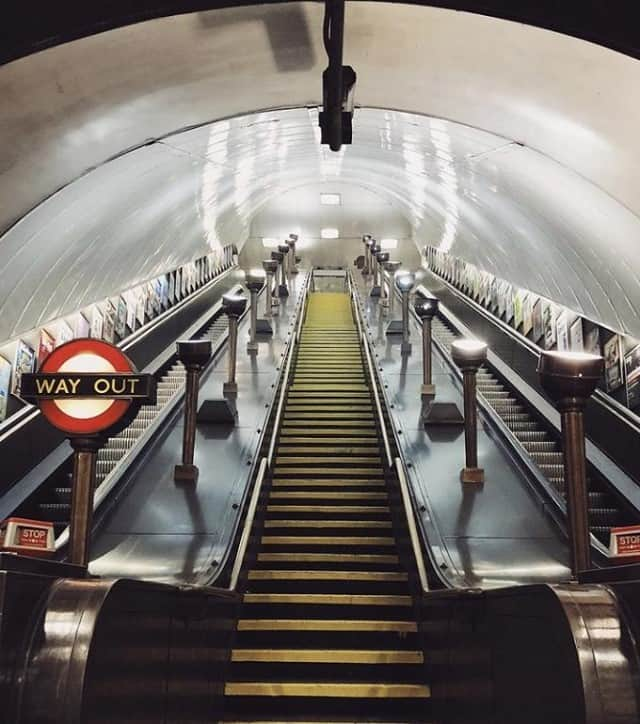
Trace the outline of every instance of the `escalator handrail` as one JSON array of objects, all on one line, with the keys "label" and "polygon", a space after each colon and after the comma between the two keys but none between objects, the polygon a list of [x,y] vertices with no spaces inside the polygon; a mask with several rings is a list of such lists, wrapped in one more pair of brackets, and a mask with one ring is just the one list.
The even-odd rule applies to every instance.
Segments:
[{"label": "escalator handrail", "polygon": [[376,410],[380,424],[380,429],[383,441],[385,452],[387,468],[393,468],[393,459],[385,424],[375,376],[373,370],[373,366],[369,348],[360,318],[359,306],[356,297],[355,286],[352,281],[350,272],[347,277],[353,307],[354,309],[359,339],[365,354],[367,371],[372,392],[373,392]]},{"label": "escalator handrail", "polygon": [[421,587],[423,593],[430,592],[424,559],[416,524],[403,462],[400,457],[395,457],[395,466],[398,478],[404,510],[408,526],[410,538]]},{"label": "escalator handrail", "polygon": [[[305,315],[307,296],[313,274],[313,269],[311,269],[305,280],[301,295],[299,316],[287,352],[287,364],[282,379],[277,411],[274,422],[268,456],[261,458],[256,479],[251,496],[230,579],[228,589],[232,591],[236,590],[253,526],[258,503],[267,474],[271,469],[271,465],[279,430],[283,405],[285,400],[292,359],[299,340],[302,325],[301,321]],[[265,294],[269,294],[271,290],[265,290]]]},{"label": "escalator handrail", "polygon": [[287,391],[287,386],[290,374],[294,351],[297,346],[300,337],[301,327],[301,322],[304,317],[305,308],[310,281],[313,276],[313,267],[307,277],[303,286],[298,320],[288,349],[286,366],[282,380],[276,415],[274,421],[271,440],[267,457],[268,465],[269,469],[271,469],[273,457],[279,429]]}]

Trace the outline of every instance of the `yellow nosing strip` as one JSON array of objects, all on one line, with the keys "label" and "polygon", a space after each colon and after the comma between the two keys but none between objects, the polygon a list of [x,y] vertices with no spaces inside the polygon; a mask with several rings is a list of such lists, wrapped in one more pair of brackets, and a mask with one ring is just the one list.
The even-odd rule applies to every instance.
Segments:
[{"label": "yellow nosing strip", "polygon": [[235,662],[275,662],[288,663],[367,664],[420,664],[424,662],[423,652],[415,651],[389,650],[359,650],[337,649],[318,650],[300,649],[233,649],[231,659]]},{"label": "yellow nosing strip", "polygon": [[282,631],[289,630],[312,631],[358,631],[363,632],[367,631],[409,633],[417,633],[417,623],[410,621],[345,620],[293,619],[240,619],[237,627],[239,631],[248,630],[277,630]]},{"label": "yellow nosing strip", "polygon": [[288,696],[293,697],[338,698],[429,698],[431,689],[426,685],[367,683],[329,683],[311,682],[307,683],[293,682],[227,682],[224,692],[226,696],[262,696],[277,697]]},{"label": "yellow nosing strip", "polygon": [[367,536],[340,536],[331,535],[327,536],[263,536],[261,540],[263,545],[344,545],[383,546],[387,547],[395,545],[395,539],[391,537]]},{"label": "yellow nosing strip", "polygon": [[384,500],[388,497],[386,492],[382,493],[378,492],[362,492],[342,491],[330,492],[308,491],[293,491],[273,492],[269,495],[271,499],[307,499],[311,500],[324,499],[334,499],[337,497],[340,499],[355,499],[378,500]]},{"label": "yellow nosing strip", "polygon": [[297,513],[390,513],[388,506],[351,506],[335,505],[331,506],[313,505],[308,506],[286,505],[267,505],[267,512],[275,512],[282,513],[284,512]]},{"label": "yellow nosing strip", "polygon": [[265,528],[379,528],[390,529],[393,524],[389,521],[336,520],[317,520],[299,519],[297,520],[271,520],[265,521]]},{"label": "yellow nosing strip", "polygon": [[409,578],[405,572],[360,571],[306,570],[271,570],[253,569],[249,574],[249,580],[322,580],[373,581],[398,582],[405,581]]},{"label": "yellow nosing strip", "polygon": [[369,606],[395,606],[406,607],[411,605],[411,597],[407,595],[376,595],[354,594],[310,594],[288,593],[246,593],[243,598],[244,603],[251,604],[291,604],[324,605]]},{"label": "yellow nosing strip", "polygon": [[342,563],[371,564],[388,564],[397,565],[399,560],[397,555],[374,554],[338,554],[316,553],[303,553],[288,552],[284,553],[258,553],[258,562],[314,563]]}]

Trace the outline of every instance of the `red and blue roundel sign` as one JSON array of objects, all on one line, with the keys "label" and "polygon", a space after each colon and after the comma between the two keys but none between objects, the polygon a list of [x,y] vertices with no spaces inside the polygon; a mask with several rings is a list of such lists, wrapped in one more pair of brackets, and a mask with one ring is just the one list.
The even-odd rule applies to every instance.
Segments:
[{"label": "red and blue roundel sign", "polygon": [[[131,376],[140,378],[127,356],[119,348],[100,340],[85,338],[68,342],[57,348],[47,356],[36,375],[29,375],[32,379],[26,380],[44,415],[51,424],[70,435],[81,436],[103,432],[112,427],[127,414],[138,391],[130,384]],[[134,389],[131,395],[123,396],[124,392]]]}]

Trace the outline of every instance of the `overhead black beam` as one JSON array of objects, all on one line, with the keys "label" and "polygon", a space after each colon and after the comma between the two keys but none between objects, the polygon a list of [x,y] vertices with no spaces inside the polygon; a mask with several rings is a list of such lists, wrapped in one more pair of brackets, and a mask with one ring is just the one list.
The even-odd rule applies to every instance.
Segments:
[{"label": "overhead black beam", "polygon": [[[0,64],[62,43],[108,30],[155,18],[196,11],[256,4],[254,0],[93,0],[4,0],[0,13]],[[634,0],[517,0],[412,0],[404,0],[413,4],[460,10],[518,22],[551,30],[598,44],[640,59],[640,34],[637,29],[640,18],[640,3]],[[278,0],[263,0],[262,5]]]}]

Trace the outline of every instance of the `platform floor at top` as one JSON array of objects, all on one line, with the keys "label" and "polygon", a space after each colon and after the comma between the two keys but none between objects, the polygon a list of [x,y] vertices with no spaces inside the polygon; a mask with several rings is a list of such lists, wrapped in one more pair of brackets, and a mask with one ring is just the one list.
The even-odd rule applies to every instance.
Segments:
[{"label": "platform floor at top", "polygon": [[[356,271],[355,276],[365,307],[376,348],[378,363],[392,408],[390,414],[397,429],[405,459],[412,464],[409,472],[418,503],[425,505],[423,525],[430,529],[429,509],[441,537],[438,556],[446,565],[445,574],[456,585],[491,587],[522,583],[565,580],[569,578],[569,555],[566,539],[543,506],[541,501],[512,462],[506,450],[480,418],[478,439],[479,465],[485,469],[485,483],[481,485],[461,484],[459,474],[464,462],[464,436],[462,428],[432,428],[426,431],[421,422],[422,347],[420,330],[416,322],[411,322],[412,352],[401,356],[399,335],[387,336],[385,332],[388,319],[381,311],[378,298],[368,296],[369,284]],[[438,352],[434,350],[433,372],[437,402],[455,402],[462,411],[461,387]],[[395,309],[399,317],[401,305],[396,302]]]},{"label": "platform floor at top", "polygon": [[[132,577],[168,583],[205,583],[215,573],[228,546],[247,482],[249,465],[258,451],[260,431],[264,428],[278,378],[282,355],[289,337],[297,299],[305,275],[301,273],[291,279],[291,296],[281,300],[280,312],[273,320],[274,335],[259,337],[259,353],[250,356],[246,350],[248,335],[248,315],[239,325],[237,376],[239,390],[237,399],[238,423],[235,427],[223,426],[198,427],[194,462],[201,472],[197,486],[176,485],[173,476],[174,465],[180,460],[183,431],[183,407],[152,449],[142,466],[135,473],[94,539],[91,552],[90,573],[106,577]],[[222,397],[222,386],[227,376],[227,354],[225,350],[213,364],[200,389],[200,400]],[[259,312],[262,317],[264,299],[260,295]]]}]

